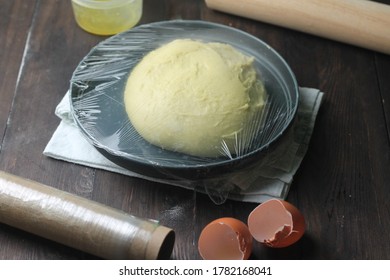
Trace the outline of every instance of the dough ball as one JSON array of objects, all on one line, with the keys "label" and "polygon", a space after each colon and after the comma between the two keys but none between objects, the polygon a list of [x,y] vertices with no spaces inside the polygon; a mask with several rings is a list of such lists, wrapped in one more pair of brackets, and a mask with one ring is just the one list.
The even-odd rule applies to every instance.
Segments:
[{"label": "dough ball", "polygon": [[[133,70],[130,75],[126,84],[124,100],[127,113],[133,126],[142,137],[151,143],[165,149],[202,157],[213,157],[236,153],[238,136],[248,131],[264,106],[266,94],[263,85],[259,79],[253,65],[253,58],[244,55],[228,44],[216,43],[208,43],[187,39],[177,39],[147,54]],[[249,138],[253,133],[247,133]]]}]

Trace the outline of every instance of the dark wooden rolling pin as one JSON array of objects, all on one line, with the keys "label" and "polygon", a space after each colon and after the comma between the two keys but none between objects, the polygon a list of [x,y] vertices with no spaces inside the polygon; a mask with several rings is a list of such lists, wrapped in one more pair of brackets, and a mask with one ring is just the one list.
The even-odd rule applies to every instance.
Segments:
[{"label": "dark wooden rolling pin", "polygon": [[165,259],[170,257],[174,244],[175,236],[173,230],[152,221],[135,217],[124,212],[54,188],[0,171],[0,222],[89,253],[107,259]]},{"label": "dark wooden rolling pin", "polygon": [[387,54],[390,54],[390,6],[385,4],[366,0],[205,0],[208,7],[216,10],[273,24],[350,44]]}]

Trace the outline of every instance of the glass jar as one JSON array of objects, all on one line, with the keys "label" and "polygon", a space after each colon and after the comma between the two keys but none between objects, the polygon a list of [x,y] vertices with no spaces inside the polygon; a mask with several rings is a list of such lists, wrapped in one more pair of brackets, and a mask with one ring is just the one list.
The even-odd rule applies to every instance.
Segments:
[{"label": "glass jar", "polygon": [[88,32],[99,35],[113,35],[131,28],[138,23],[142,15],[143,0],[71,0],[74,14],[76,22],[80,27]]}]

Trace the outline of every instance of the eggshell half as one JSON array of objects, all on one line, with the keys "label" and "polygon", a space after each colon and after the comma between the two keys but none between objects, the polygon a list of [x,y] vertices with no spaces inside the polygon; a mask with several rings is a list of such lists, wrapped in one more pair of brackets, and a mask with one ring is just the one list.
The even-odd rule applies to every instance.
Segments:
[{"label": "eggshell half", "polygon": [[198,249],[202,258],[206,260],[243,260],[248,259],[252,251],[253,238],[250,233],[248,227],[241,221],[234,218],[227,217],[215,220],[208,224],[201,232],[198,242]]},{"label": "eggshell half", "polygon": [[304,218],[300,211],[292,204],[283,200],[271,199],[261,204],[251,212],[248,218],[248,228],[254,239],[270,247],[280,248],[289,246],[298,241],[303,235],[305,231],[305,223]]}]

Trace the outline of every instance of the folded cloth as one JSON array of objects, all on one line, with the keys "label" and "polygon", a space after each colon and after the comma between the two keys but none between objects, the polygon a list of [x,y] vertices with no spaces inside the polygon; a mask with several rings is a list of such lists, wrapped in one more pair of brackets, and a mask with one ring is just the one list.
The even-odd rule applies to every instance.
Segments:
[{"label": "folded cloth", "polygon": [[118,173],[130,176],[191,189],[207,193],[217,203],[224,202],[227,198],[240,201],[261,203],[271,198],[286,199],[293,177],[300,165],[308,147],[315,121],[321,102],[323,94],[320,90],[311,88],[300,88],[300,95],[297,115],[294,121],[292,129],[288,137],[284,137],[275,150],[269,154],[270,160],[260,166],[255,166],[238,173],[231,177],[228,182],[221,182],[229,185],[229,188],[223,188],[226,192],[216,192],[211,189],[196,185],[192,182],[169,180],[160,180],[141,175],[121,167],[108,160],[90,144],[82,134],[74,121],[71,113],[69,93],[66,94],[56,108],[55,114],[62,120],[42,153],[52,158]]}]

